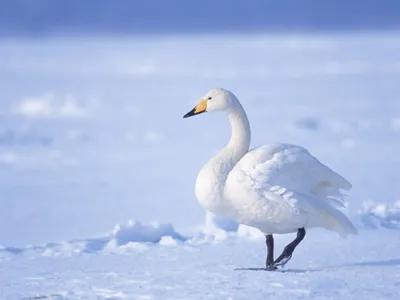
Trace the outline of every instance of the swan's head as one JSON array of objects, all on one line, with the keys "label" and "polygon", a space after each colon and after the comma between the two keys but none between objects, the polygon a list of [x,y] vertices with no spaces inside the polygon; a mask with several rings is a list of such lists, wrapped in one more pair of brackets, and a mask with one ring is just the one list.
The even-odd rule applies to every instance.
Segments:
[{"label": "swan's head", "polygon": [[186,114],[185,113],[184,118],[190,117],[196,115],[206,112],[218,111],[227,110],[238,102],[236,97],[230,92],[221,88],[214,88],[207,92],[200,101],[198,105]]}]

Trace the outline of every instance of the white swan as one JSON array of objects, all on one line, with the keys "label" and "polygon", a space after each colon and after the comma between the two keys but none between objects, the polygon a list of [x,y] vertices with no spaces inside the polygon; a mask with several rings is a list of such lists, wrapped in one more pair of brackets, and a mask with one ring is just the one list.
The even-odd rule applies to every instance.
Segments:
[{"label": "white swan", "polygon": [[[345,179],[320,162],[305,149],[296,145],[278,143],[262,145],[249,151],[250,139],[251,134],[248,119],[242,106],[234,94],[221,88],[209,90],[195,108],[184,116],[185,118],[205,112],[218,111],[225,111],[228,116],[232,129],[232,133],[229,143],[203,167],[197,177],[195,193],[200,204],[208,211],[218,216],[230,218],[240,223],[260,229],[265,234],[268,251],[266,265],[268,270],[275,270],[277,266],[286,264],[290,258],[295,248],[305,236],[305,228],[320,227],[337,232],[344,237],[349,234],[356,234],[357,230],[345,215],[334,206],[345,204],[344,197],[340,190],[351,190],[351,184]],[[273,259],[273,234],[283,234],[297,232],[297,237],[293,242],[286,246],[280,257]]]}]

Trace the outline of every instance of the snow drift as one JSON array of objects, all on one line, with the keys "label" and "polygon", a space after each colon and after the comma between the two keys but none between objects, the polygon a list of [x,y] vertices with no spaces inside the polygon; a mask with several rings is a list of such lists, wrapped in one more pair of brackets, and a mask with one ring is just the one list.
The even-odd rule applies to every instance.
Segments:
[{"label": "snow drift", "polygon": [[359,211],[359,218],[361,222],[364,227],[372,229],[376,229],[381,227],[389,229],[400,229],[400,200],[391,204],[375,203],[371,202],[365,203],[363,209]]},{"label": "snow drift", "polygon": [[85,252],[97,252],[101,251],[114,252],[120,252],[128,249],[143,248],[137,244],[153,244],[157,243],[164,244],[175,244],[181,241],[187,240],[183,236],[176,232],[172,224],[166,223],[154,222],[150,224],[143,224],[134,220],[130,220],[125,224],[121,225],[117,224],[112,231],[112,232],[103,237],[86,240],[83,250]]},{"label": "snow drift", "polygon": [[206,212],[204,224],[200,228],[200,232],[196,235],[195,235],[187,241],[192,244],[198,244],[212,242],[223,242],[231,238],[248,238],[252,239],[256,238],[263,237],[263,235],[258,229],[248,226],[239,224],[232,220],[225,218],[219,217],[209,212]]},{"label": "snow drift", "polygon": [[[56,243],[48,243],[38,246],[14,247],[0,246],[0,254],[15,255],[22,255],[27,252],[39,252],[44,256],[67,256],[94,253],[117,253],[121,254],[144,250],[151,245],[159,245],[168,246],[186,243],[192,245],[197,245],[207,243],[217,243],[239,238],[252,239],[256,239],[263,238],[263,234],[258,229],[244,225],[241,225],[231,220],[215,216],[211,213],[206,213],[204,224],[196,229],[196,231],[189,236],[185,236],[176,231],[173,225],[169,223],[154,222],[149,224],[144,224],[135,220],[130,220],[124,224],[116,224],[112,231],[98,237],[78,239]],[[371,202],[364,204],[363,208],[358,212],[356,223],[359,228],[376,229],[380,228],[393,229],[400,229],[400,200],[392,204],[373,203]]]},{"label": "snow drift", "polygon": [[143,224],[134,220],[130,220],[125,224],[117,224],[112,231],[103,235],[94,238],[76,239],[68,241],[64,241],[59,243],[47,243],[39,246],[13,247],[8,247],[0,246],[0,254],[4,253],[14,255],[19,254],[23,254],[27,252],[41,252],[43,256],[69,256],[74,254],[95,253],[101,252],[122,253],[146,249],[146,245],[156,244],[165,245],[174,245],[187,240],[184,236],[176,232],[172,224],[166,223],[154,222],[150,224]]}]

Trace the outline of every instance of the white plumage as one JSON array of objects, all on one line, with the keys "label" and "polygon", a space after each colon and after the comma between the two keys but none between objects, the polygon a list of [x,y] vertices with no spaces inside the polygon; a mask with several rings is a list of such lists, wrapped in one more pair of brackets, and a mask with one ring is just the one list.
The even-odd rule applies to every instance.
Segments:
[{"label": "white plumage", "polygon": [[347,190],[351,189],[351,184],[345,179],[321,163],[304,148],[294,145],[277,143],[260,146],[248,152],[241,158],[230,172],[225,183],[224,198],[231,204],[233,216],[238,222],[258,228],[265,233],[286,233],[295,232],[298,228],[323,227],[330,230],[334,230],[343,236],[357,231],[344,214],[334,208],[337,206],[344,206],[345,203],[341,189]]},{"label": "white plumage", "polygon": [[337,232],[342,236],[357,233],[356,229],[347,217],[337,208],[346,204],[341,190],[351,190],[351,184],[345,179],[320,162],[305,149],[299,146],[279,143],[268,144],[249,150],[251,132],[249,123],[243,108],[236,97],[230,92],[223,89],[213,89],[206,94],[200,104],[185,116],[186,117],[207,111],[222,111],[226,112],[232,127],[232,135],[228,144],[203,167],[198,176],[196,184],[196,195],[199,202],[204,208],[218,216],[226,217],[243,224],[258,228],[266,234],[295,232],[300,228],[322,227]]}]

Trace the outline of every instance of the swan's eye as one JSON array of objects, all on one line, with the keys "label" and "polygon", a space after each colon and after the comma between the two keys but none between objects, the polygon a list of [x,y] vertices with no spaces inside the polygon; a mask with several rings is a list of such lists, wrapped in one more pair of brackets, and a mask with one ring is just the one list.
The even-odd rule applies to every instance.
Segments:
[{"label": "swan's eye", "polygon": [[213,98],[211,96],[207,98],[207,100],[211,100]]}]

